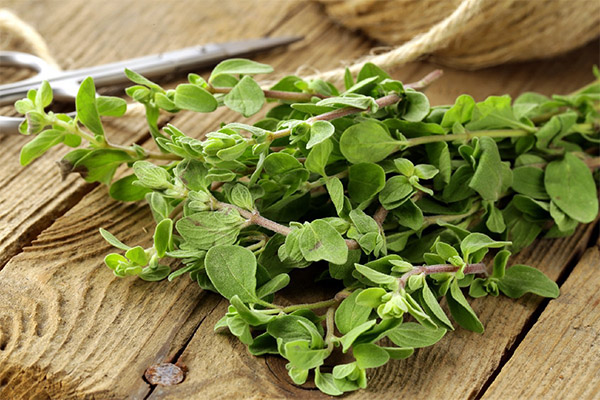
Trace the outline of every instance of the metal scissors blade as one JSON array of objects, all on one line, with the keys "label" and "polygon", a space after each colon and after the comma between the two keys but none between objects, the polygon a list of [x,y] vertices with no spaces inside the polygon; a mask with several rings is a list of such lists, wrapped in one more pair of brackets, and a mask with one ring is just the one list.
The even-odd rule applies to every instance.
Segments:
[{"label": "metal scissors blade", "polygon": [[[302,39],[302,37],[278,37],[274,38],[263,38],[190,47],[168,52],[121,61],[102,65],[65,71],[59,71],[50,66],[41,59],[30,54],[15,52],[0,52],[0,66],[14,66],[33,69],[38,72],[37,76],[21,81],[0,85],[0,105],[12,104],[17,100],[24,98],[30,89],[38,89],[43,80],[48,80],[53,90],[54,97],[60,100],[74,100],[79,84],[88,76],[93,77],[96,87],[101,87],[128,83],[129,79],[124,75],[124,69],[128,68],[150,78],[214,65],[222,60],[233,57],[246,56],[276,47],[287,45]],[[17,118],[0,116],[0,132],[16,132],[22,118]]]}]

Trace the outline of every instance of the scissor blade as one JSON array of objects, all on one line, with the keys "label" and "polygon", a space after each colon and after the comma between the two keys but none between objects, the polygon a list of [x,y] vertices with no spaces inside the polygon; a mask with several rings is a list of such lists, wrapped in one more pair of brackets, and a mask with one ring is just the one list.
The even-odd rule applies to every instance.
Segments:
[{"label": "scissor blade", "polygon": [[288,37],[277,37],[269,38],[269,37],[257,39],[245,40],[218,44],[226,51],[228,57],[240,56],[259,52],[271,49],[276,47],[288,45],[304,39],[300,36],[290,36]]}]

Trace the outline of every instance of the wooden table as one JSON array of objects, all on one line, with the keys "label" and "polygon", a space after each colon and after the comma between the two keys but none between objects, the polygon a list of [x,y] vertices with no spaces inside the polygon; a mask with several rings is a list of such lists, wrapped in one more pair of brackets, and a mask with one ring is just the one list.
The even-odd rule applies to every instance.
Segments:
[{"label": "wooden table", "polygon": [[[18,165],[19,149],[29,138],[0,134],[0,361],[0,399],[93,399],[324,398],[314,387],[299,388],[290,382],[281,359],[250,356],[236,338],[213,333],[213,325],[223,314],[227,304],[215,295],[204,292],[186,277],[170,282],[149,283],[136,279],[117,279],[101,260],[110,249],[97,232],[103,226],[128,242],[148,242],[153,224],[148,209],[142,204],[121,204],[109,199],[106,187],[88,184],[72,175],[62,182],[54,162],[68,150],[59,147],[25,168]],[[529,264],[544,271],[561,285],[562,297],[550,302],[531,295],[516,301],[501,297],[472,301],[487,331],[481,335],[458,329],[431,348],[419,350],[412,357],[369,372],[369,389],[347,397],[371,399],[414,398],[439,399],[600,398],[600,287],[598,238],[593,225],[581,226],[572,237],[556,240],[540,240],[519,254],[513,262]],[[316,3],[301,1],[166,1],[0,0],[0,6],[11,8],[41,32],[63,69],[87,66],[214,41],[222,41],[263,36],[304,35],[306,40],[295,44],[287,51],[280,50],[256,57],[283,72],[326,70],[365,54],[377,44],[332,23]],[[445,68],[446,76],[427,91],[434,104],[448,103],[465,91],[480,100],[488,95],[536,90],[545,94],[569,92],[592,80],[592,65],[598,62],[599,50],[597,41],[560,58],[468,72]],[[106,123],[111,140],[124,143],[136,142],[152,147],[140,113]],[[142,377],[146,369],[156,362],[177,362],[187,365],[187,378],[176,387],[150,386]],[[183,113],[161,118],[196,136],[236,117],[221,111],[207,117]],[[393,70],[393,76],[406,81],[417,79],[437,66],[423,62]],[[1,76],[6,80],[12,71],[5,69]]]}]

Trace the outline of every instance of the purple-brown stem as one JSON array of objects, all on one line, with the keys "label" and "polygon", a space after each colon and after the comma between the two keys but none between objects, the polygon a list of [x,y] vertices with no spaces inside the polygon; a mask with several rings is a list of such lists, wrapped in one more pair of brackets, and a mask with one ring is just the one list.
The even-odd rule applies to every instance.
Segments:
[{"label": "purple-brown stem", "polygon": [[[456,272],[461,268],[459,267],[447,264],[437,264],[435,265],[429,265],[417,267],[410,271],[402,275],[399,279],[400,288],[404,288],[410,276],[422,274],[428,275],[437,273],[452,272]],[[467,264],[463,271],[466,274],[487,274],[486,265],[483,263]]]}]

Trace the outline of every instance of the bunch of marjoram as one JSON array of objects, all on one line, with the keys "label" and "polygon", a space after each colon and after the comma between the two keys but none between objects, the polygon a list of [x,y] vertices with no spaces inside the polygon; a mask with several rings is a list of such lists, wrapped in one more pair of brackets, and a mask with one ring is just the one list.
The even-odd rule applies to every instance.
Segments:
[{"label": "bunch of marjoram", "polygon": [[[317,388],[333,396],[367,387],[366,369],[411,356],[415,348],[433,345],[456,325],[480,333],[485,329],[465,298],[500,294],[516,299],[528,292],[552,298],[559,296],[558,286],[537,269],[522,265],[507,266],[510,254],[530,245],[538,236],[557,237],[571,235],[580,223],[589,223],[598,216],[598,197],[593,172],[598,166],[600,84],[598,80],[570,95],[550,97],[528,92],[511,101],[510,96],[492,96],[481,102],[462,94],[453,105],[431,107],[422,90],[433,77],[406,86],[373,64],[365,64],[355,80],[347,70],[343,92],[324,80],[286,76],[268,90],[261,89],[252,76],[272,72],[271,66],[234,58],[218,64],[207,81],[192,73],[188,82],[169,91],[132,71],[125,71],[134,84],[125,93],[145,106],[147,123],[159,151],[153,153],[137,145],[112,145],[104,133],[101,116],[121,117],[128,107],[123,99],[96,95],[93,79],[83,80],[76,98],[76,117],[44,111],[53,99],[48,82],[14,105],[26,118],[19,131],[36,136],[21,149],[21,164],[26,165],[58,143],[76,148],[60,161],[63,173],[78,172],[86,181],[110,184],[110,195],[120,201],[146,200],[156,221],[153,247],[128,246],[103,229],[100,234],[121,252],[107,255],[104,262],[119,277],[135,275],[147,281],[170,280],[187,273],[203,289],[217,292],[232,303],[215,328],[236,335],[253,355],[278,354],[286,359],[290,378],[302,385],[312,373]],[[209,113],[224,105],[247,118],[269,105],[265,118],[254,124],[228,123],[209,133],[193,132],[194,138],[171,125],[158,129],[159,111]],[[282,306],[273,297],[294,281],[294,270],[309,267],[315,279],[328,281],[334,295],[329,301]],[[351,354],[353,361],[331,367],[330,354],[340,351]],[[131,168],[131,174],[113,181],[116,169],[124,164]],[[450,318],[439,303],[445,297]]]}]

